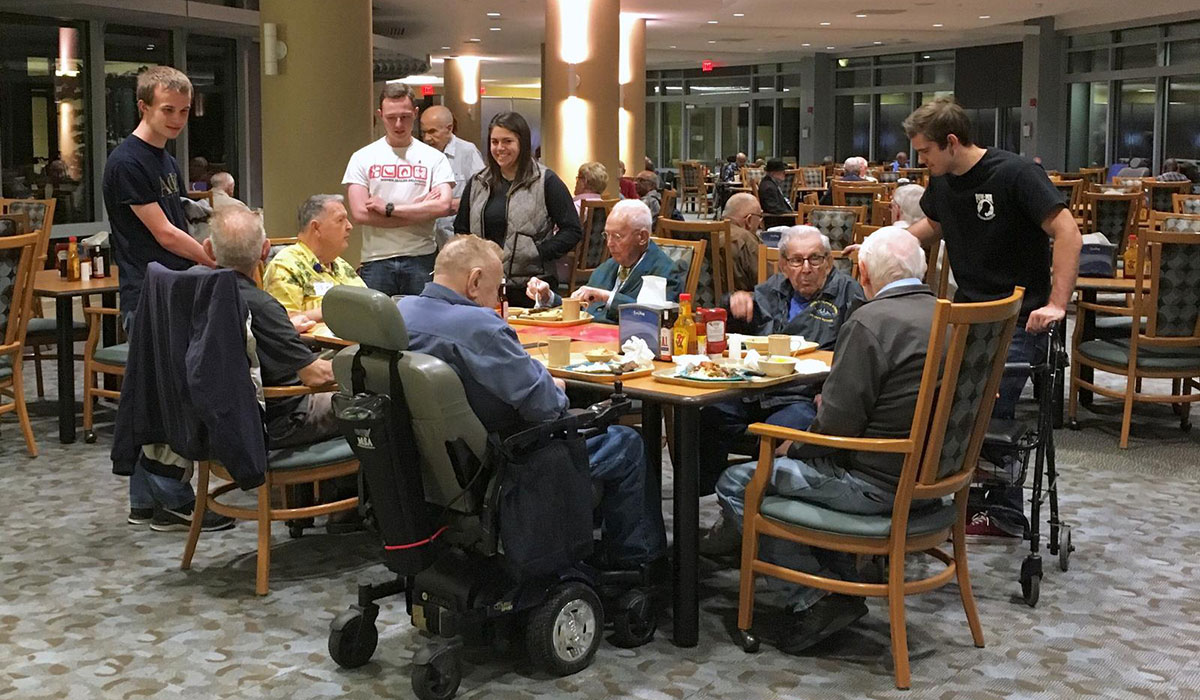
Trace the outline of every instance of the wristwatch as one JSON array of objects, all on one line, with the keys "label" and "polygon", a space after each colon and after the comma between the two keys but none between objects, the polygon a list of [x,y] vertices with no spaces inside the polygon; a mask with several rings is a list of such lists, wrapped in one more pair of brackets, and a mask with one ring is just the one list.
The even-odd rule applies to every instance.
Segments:
[{"label": "wristwatch", "polygon": [[388,202],[385,207],[384,213],[386,217],[391,217],[393,213],[395,206],[393,202]]}]

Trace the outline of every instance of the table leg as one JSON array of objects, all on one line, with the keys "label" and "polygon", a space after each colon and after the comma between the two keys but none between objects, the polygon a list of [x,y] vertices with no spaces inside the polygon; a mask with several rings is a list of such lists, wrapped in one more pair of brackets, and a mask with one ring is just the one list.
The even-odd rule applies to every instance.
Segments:
[{"label": "table leg", "polygon": [[[1085,309],[1082,314],[1083,329],[1079,341],[1082,342],[1096,338],[1095,314]],[[1078,395],[1079,405],[1090,406],[1093,400],[1092,391],[1080,388]],[[1080,379],[1089,383],[1094,382],[1094,369],[1082,364],[1080,370]],[[1085,289],[1080,291],[1083,301],[1095,304],[1099,295],[1096,290]]]},{"label": "table leg", "polygon": [[661,503],[662,495],[661,481],[662,477],[662,410],[660,405],[654,402],[642,400],[642,424],[641,433],[645,448],[646,470],[646,486],[647,498],[652,502]]},{"label": "table leg", "polygon": [[60,442],[66,444],[73,443],[76,438],[75,410],[74,342],[72,325],[73,309],[73,298],[69,296],[56,297],[57,340],[58,402]]},{"label": "table leg", "polygon": [[698,592],[698,551],[699,529],[698,476],[699,448],[698,441],[699,407],[679,405],[675,407],[675,462],[673,469],[673,562],[675,589],[673,604],[674,630],[674,644],[681,647],[695,647],[698,642],[699,611]]}]

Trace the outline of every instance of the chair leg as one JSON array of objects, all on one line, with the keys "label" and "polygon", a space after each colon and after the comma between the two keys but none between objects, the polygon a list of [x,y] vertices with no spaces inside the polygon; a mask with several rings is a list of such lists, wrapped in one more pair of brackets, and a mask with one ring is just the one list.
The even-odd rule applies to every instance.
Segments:
[{"label": "chair leg", "polygon": [[744,526],[739,591],[738,629],[746,633],[753,627],[755,582],[755,575],[752,568],[753,562],[757,559],[759,544],[759,537],[753,526],[753,517],[744,519]]},{"label": "chair leg", "polygon": [[91,368],[89,363],[85,358],[83,377],[84,382],[83,393],[83,430],[86,437],[92,432],[93,422],[94,397],[92,392],[96,384],[96,378],[95,373]]},{"label": "chair leg", "polygon": [[1132,376],[1127,375],[1122,418],[1121,432],[1119,446],[1122,449],[1126,449],[1128,445],[1131,426],[1132,412],[1134,402],[1135,386],[1140,380]]},{"label": "chair leg", "polygon": [[270,529],[271,525],[270,514],[270,483],[269,478],[258,490],[258,535],[256,585],[256,594],[262,596],[268,594],[268,584],[270,560]]},{"label": "chair leg", "polygon": [[35,458],[39,455],[30,421],[23,391],[23,377],[19,355],[14,364],[12,376],[13,398],[22,433],[27,447],[27,451],[30,457]]},{"label": "chair leg", "polygon": [[44,398],[44,385],[42,361],[41,346],[33,345],[33,353],[35,376],[36,392],[39,399]]},{"label": "chair leg", "polygon": [[208,490],[210,473],[208,462],[200,462],[197,482],[195,503],[193,507],[192,519],[181,565],[182,570],[190,569],[191,564],[202,528],[204,516],[207,509],[209,494]]},{"label": "chair leg", "polygon": [[965,519],[967,500],[967,490],[956,494],[955,500],[959,513],[952,528],[952,543],[958,583],[965,613],[975,646],[979,648],[984,648],[984,638],[977,610],[969,575],[965,539]]},{"label": "chair leg", "polygon": [[905,557],[902,549],[891,552],[889,557],[888,600],[891,643],[896,687],[903,690],[910,689],[911,681],[906,630],[904,584],[904,571]]}]

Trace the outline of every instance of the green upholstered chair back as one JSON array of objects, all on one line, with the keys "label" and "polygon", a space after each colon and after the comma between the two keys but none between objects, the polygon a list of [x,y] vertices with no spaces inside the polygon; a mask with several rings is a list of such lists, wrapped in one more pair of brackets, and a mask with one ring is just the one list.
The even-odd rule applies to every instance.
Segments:
[{"label": "green upholstered chair back", "polygon": [[693,297],[693,308],[718,306],[723,296],[733,290],[732,260],[729,253],[730,239],[729,221],[724,220],[713,222],[681,222],[663,219],[659,223],[657,233],[658,237],[690,241],[705,241],[705,253],[701,256],[699,277]]},{"label": "green upholstered chair back", "polygon": [[1182,233],[1200,233],[1200,213],[1196,214],[1171,214],[1164,216],[1159,215],[1161,220],[1160,230],[1165,232]]},{"label": "green upholstered chair back", "polygon": [[1153,302],[1147,334],[1156,337],[1186,338],[1199,336],[1197,323],[1200,313],[1200,237],[1191,232],[1181,233],[1164,232],[1148,231],[1146,243],[1139,242],[1140,254],[1150,253],[1152,274],[1158,278],[1151,283],[1157,295]]},{"label": "green upholstered chair back", "polygon": [[372,353],[363,347],[402,353],[395,363],[411,418],[413,435],[416,440],[426,501],[437,506],[448,506],[465,513],[473,512],[478,506],[474,492],[463,493],[470,475],[455,467],[458,446],[464,445],[482,464],[487,448],[487,432],[467,401],[460,378],[451,366],[433,356],[407,351],[408,335],[403,319],[395,303],[380,291],[339,285],[328,292],[323,303],[325,323],[339,337],[359,344],[340,351],[333,361],[335,375],[342,392],[352,392],[352,369],[355,356],[362,354],[365,390],[379,394],[391,394],[391,374],[386,353]]},{"label": "green upholstered chair back", "polygon": [[1090,223],[1088,227],[1090,233],[1101,233],[1122,251],[1130,234],[1135,232],[1141,197],[1136,193],[1116,193],[1106,194],[1087,192],[1082,195],[1089,211]]},{"label": "green upholstered chair back", "polygon": [[29,297],[32,292],[32,277],[37,245],[41,236],[35,232],[25,234],[17,218],[0,218],[0,345],[16,344],[11,360],[19,358],[20,347],[23,343],[29,303]]},{"label": "green upholstered chair back", "polygon": [[703,265],[706,240],[692,241],[653,237],[652,240],[665,255],[674,262],[674,273],[683,283],[680,293],[686,293],[695,296],[696,288],[699,278],[698,268]]},{"label": "green upholstered chair back", "polygon": [[583,236],[579,245],[581,260],[578,266],[581,269],[593,270],[606,260],[609,256],[604,235],[607,217],[619,199],[593,199],[581,201],[580,214]]}]

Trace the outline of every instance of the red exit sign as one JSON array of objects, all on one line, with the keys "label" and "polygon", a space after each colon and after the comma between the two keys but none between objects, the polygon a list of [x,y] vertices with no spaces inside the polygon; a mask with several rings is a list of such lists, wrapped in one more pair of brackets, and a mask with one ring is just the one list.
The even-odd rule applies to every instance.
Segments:
[{"label": "red exit sign", "polygon": [[429,84],[421,85],[421,94],[424,96],[430,96],[434,95],[434,86]]},{"label": "red exit sign", "polygon": [[701,61],[701,70],[704,72],[712,72],[714,65],[712,60],[705,59]]}]

